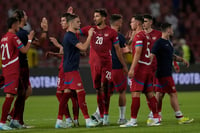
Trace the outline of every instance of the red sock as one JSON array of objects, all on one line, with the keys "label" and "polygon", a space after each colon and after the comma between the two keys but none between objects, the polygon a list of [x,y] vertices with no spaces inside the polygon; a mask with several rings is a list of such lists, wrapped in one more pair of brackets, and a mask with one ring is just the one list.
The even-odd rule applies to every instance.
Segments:
[{"label": "red sock", "polygon": [[13,105],[13,107],[10,113],[9,113],[12,118],[13,118],[14,114],[15,107]]},{"label": "red sock", "polygon": [[98,92],[97,95],[97,101],[100,114],[101,118],[103,118],[104,112],[104,102],[105,104],[104,99],[104,93]]},{"label": "red sock", "polygon": [[85,99],[85,95],[86,95],[85,91],[81,91],[77,93],[79,106],[83,114],[85,119],[89,118],[89,116],[87,106]]},{"label": "red sock", "polygon": [[68,106],[68,104],[66,104],[65,107],[64,111],[63,109],[65,117],[66,118],[71,118]]},{"label": "red sock", "polygon": [[57,91],[56,96],[59,102],[59,104],[62,98],[63,93],[58,93]]},{"label": "red sock", "polygon": [[14,99],[14,97],[6,97],[3,105],[2,110],[1,123],[6,123],[8,113],[9,113],[11,106],[12,103]]},{"label": "red sock", "polygon": [[65,114],[66,110],[66,104],[67,104],[70,97],[71,97],[71,93],[63,93],[59,106],[58,118],[57,116],[57,118],[61,120],[63,119],[63,115]]},{"label": "red sock", "polygon": [[154,95],[153,97],[149,99],[150,107],[151,107],[154,118],[158,118],[158,103]]},{"label": "red sock", "polygon": [[149,101],[146,97],[147,104],[150,111],[151,111],[151,106]]},{"label": "red sock", "polygon": [[74,120],[77,120],[79,116],[79,110],[78,99],[76,93],[77,92],[71,92],[73,93],[71,99],[73,107],[73,110]]},{"label": "red sock", "polygon": [[131,118],[135,118],[136,120],[137,116],[140,106],[140,97],[132,97],[132,101],[131,110]]},{"label": "red sock", "polygon": [[161,99],[158,105],[158,112],[161,112],[162,108],[162,101]]},{"label": "red sock", "polygon": [[106,93],[104,99],[105,99],[104,102],[105,100],[104,109],[104,114],[107,115],[109,114],[109,110],[110,100],[110,93],[108,92],[104,92]]}]

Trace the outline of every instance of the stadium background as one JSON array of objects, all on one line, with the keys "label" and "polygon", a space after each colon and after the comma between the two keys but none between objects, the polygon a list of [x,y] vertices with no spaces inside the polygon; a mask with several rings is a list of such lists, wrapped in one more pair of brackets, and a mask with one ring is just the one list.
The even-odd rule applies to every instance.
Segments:
[{"label": "stadium background", "polygon": [[[199,43],[200,31],[200,8],[198,8],[200,5],[200,0],[133,0],[135,1],[125,0],[121,1],[115,0],[102,0],[98,1],[94,0],[58,0],[38,0],[37,2],[32,0],[0,0],[0,12],[1,16],[0,25],[0,36],[7,32],[6,21],[10,12],[16,8],[26,10],[28,17],[28,21],[32,29],[36,31],[38,37],[41,30],[40,25],[41,17],[46,17],[49,22],[49,27],[48,36],[52,36],[56,37],[61,42],[64,34],[60,26],[60,17],[67,9],[71,5],[74,9],[76,14],[79,15],[83,26],[93,24],[93,12],[95,8],[106,8],[109,14],[118,13],[122,14],[124,20],[121,32],[126,35],[130,29],[130,20],[133,15],[139,13],[147,13],[151,14],[150,6],[153,3],[158,3],[160,6],[160,15],[155,18],[155,26],[158,27],[160,23],[164,21],[166,16],[171,13],[178,18],[178,27],[176,28],[176,32],[174,40],[184,38],[189,46],[193,52],[196,62],[188,70],[181,66],[181,74],[174,74],[175,80],[178,90],[199,90],[200,86],[200,71],[199,67],[200,57],[200,47]],[[56,86],[56,82],[58,70],[57,68],[59,64],[60,60],[56,58],[45,58],[45,52],[50,50],[57,51],[50,42],[48,39],[46,42],[39,47],[32,46],[28,54],[29,61],[31,69],[31,76],[30,80],[33,87],[33,94],[55,94]],[[92,89],[92,84],[91,79],[90,72],[88,64],[88,56],[83,56],[81,60],[81,67],[80,71],[83,78],[85,88],[88,93],[92,93],[96,92]]]}]

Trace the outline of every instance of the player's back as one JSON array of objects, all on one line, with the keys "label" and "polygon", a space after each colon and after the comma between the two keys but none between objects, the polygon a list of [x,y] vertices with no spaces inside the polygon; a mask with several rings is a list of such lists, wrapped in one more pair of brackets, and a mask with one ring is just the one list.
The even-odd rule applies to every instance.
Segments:
[{"label": "player's back", "polygon": [[15,73],[19,71],[18,69],[19,67],[19,57],[18,59],[19,52],[18,48],[21,48],[23,45],[19,39],[16,35],[17,34],[10,33],[12,32],[8,32],[2,37],[1,42],[1,52],[2,66],[3,74],[9,75],[11,73]]},{"label": "player's back", "polygon": [[152,44],[149,36],[144,31],[140,31],[142,32],[137,33],[134,38],[133,41],[133,47],[132,45],[133,49],[133,50],[135,54],[135,48],[139,46],[142,46],[142,52],[140,58],[136,67],[136,69],[143,69],[144,71],[148,71],[152,69],[150,61],[150,48],[152,48]]}]

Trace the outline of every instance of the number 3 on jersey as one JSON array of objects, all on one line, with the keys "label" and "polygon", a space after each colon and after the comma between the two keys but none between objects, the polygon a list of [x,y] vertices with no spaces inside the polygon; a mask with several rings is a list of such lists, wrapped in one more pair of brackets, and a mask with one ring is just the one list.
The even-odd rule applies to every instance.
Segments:
[{"label": "number 3 on jersey", "polygon": [[96,44],[101,45],[103,44],[103,37],[96,36],[98,37],[96,37],[97,41],[96,39]]},{"label": "number 3 on jersey", "polygon": [[7,58],[10,59],[9,49],[8,48],[8,44],[6,42],[5,46],[3,43],[1,46],[2,53],[1,57],[2,55],[2,60],[5,60],[6,59],[5,54],[7,54]]}]

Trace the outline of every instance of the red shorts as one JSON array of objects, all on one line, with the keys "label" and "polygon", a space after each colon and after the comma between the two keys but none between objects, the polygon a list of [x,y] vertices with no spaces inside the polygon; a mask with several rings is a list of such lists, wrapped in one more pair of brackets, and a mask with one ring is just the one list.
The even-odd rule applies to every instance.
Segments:
[{"label": "red shorts", "polygon": [[65,76],[64,83],[64,89],[69,89],[76,90],[83,89],[83,85],[80,75],[79,71],[73,71],[69,72],[65,72],[64,75]]},{"label": "red shorts", "polygon": [[93,86],[96,90],[96,88],[101,88],[101,83],[106,84],[108,84],[112,77],[111,78],[112,65],[106,66],[108,65],[102,66],[90,65],[92,78],[93,82]]},{"label": "red shorts", "polygon": [[121,92],[125,90],[126,90],[127,86],[127,78],[124,74],[124,73],[123,69],[112,69],[112,79],[110,83],[110,88],[112,93],[115,89],[117,92]]},{"label": "red shorts", "polygon": [[21,79],[23,83],[23,87],[26,91],[28,88],[28,86],[31,86],[29,78],[29,68],[27,67],[22,67],[24,68],[20,68],[20,79]]},{"label": "red shorts", "polygon": [[166,77],[158,78],[156,80],[155,90],[156,92],[167,93],[175,93],[176,91],[176,89],[174,81],[172,77],[173,76],[168,76],[170,77]]},{"label": "red shorts", "polygon": [[130,86],[130,90],[131,92],[138,91],[144,92],[144,93],[153,91],[153,73],[151,72],[147,72],[140,70],[139,71],[135,71],[133,78],[131,79]]},{"label": "red shorts", "polygon": [[4,92],[7,93],[13,94],[17,94],[18,90],[19,82],[19,76],[20,78],[19,74],[11,74],[13,75],[8,75],[4,76],[4,82],[5,80],[4,88]]},{"label": "red shorts", "polygon": [[64,74],[65,76],[63,69],[63,68],[62,66],[59,70],[57,84],[57,91],[63,91],[64,89],[64,81],[65,77]]}]

